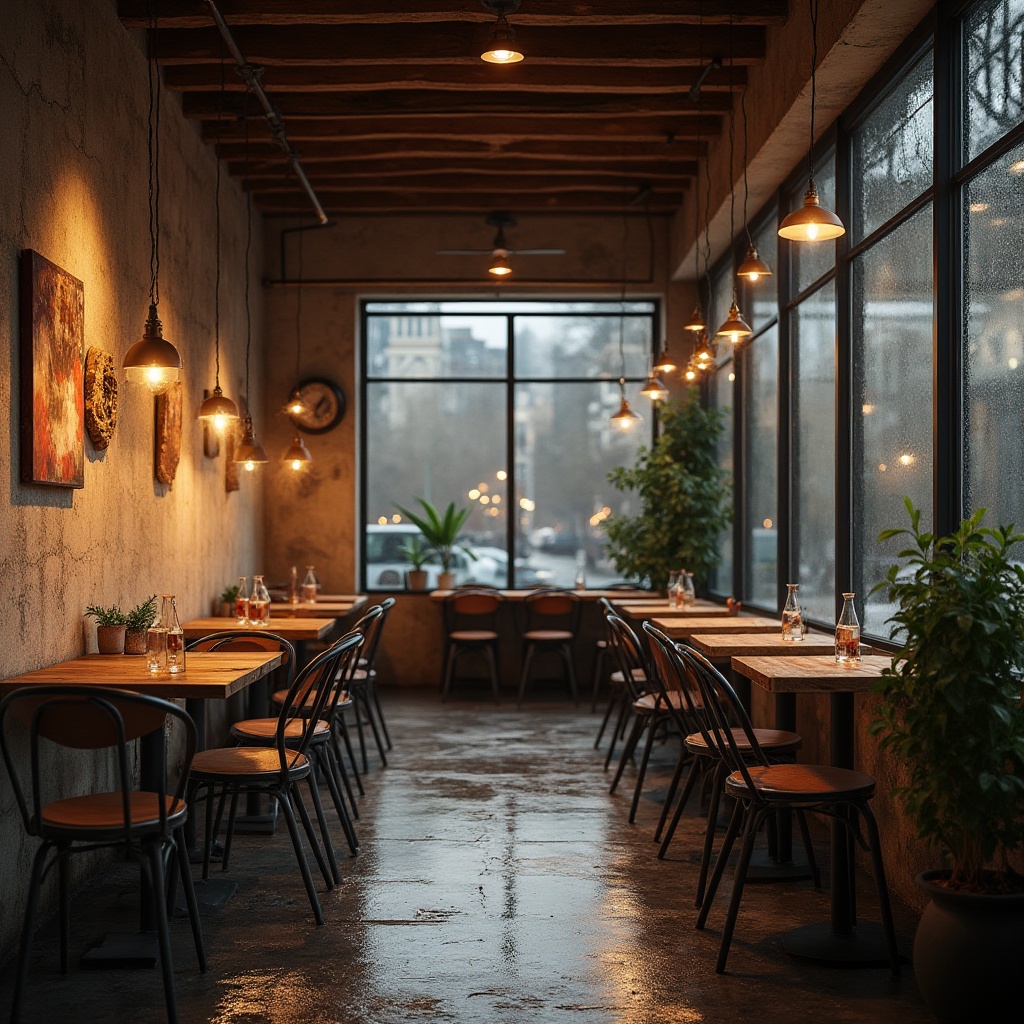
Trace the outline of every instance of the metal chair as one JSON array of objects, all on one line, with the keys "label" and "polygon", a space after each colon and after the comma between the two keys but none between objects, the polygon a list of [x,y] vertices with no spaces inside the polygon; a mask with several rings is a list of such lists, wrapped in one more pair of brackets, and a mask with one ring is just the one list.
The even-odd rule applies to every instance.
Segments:
[{"label": "metal chair", "polygon": [[495,703],[499,703],[500,683],[497,656],[499,635],[497,631],[497,617],[504,598],[497,590],[476,588],[472,589],[458,589],[444,599],[442,612],[447,646],[441,686],[442,700],[447,700],[454,677],[456,662],[461,654],[483,653],[488,663],[492,692]]},{"label": "metal chair", "polygon": [[[185,789],[196,743],[196,727],[188,715],[173,703],[150,696],[97,686],[28,687],[11,694],[0,703],[0,746],[27,834],[42,839],[32,865],[12,1003],[11,1024],[19,1019],[26,981],[39,890],[50,868],[59,867],[60,964],[63,975],[68,971],[70,937],[70,856],[116,846],[139,862],[152,897],[168,1021],[177,1022],[177,1014],[168,915],[168,882],[164,864],[173,849],[184,889],[200,971],[207,970],[199,916],[183,831],[187,813]],[[85,751],[115,751],[116,789],[48,800],[40,760],[41,747],[49,744]],[[150,790],[137,790],[130,784],[136,759],[128,744],[143,738],[161,753]],[[166,726],[169,720],[182,726],[185,740],[178,779],[170,793],[167,788]],[[28,787],[18,767],[19,753],[28,747]],[[8,741],[7,722],[17,725],[17,745]]]},{"label": "metal chair", "polygon": [[572,591],[550,588],[531,593],[522,602],[522,625],[523,663],[518,692],[517,707],[521,706],[534,658],[537,653],[552,652],[562,657],[565,663],[570,692],[577,705],[579,701],[572,646],[577,632],[581,608],[581,599]]},{"label": "metal chair", "polygon": [[352,704],[342,706],[342,711],[352,710],[355,715],[355,722],[364,772],[369,770],[363,725],[364,714],[373,734],[383,768],[387,766],[385,748],[391,749],[391,743],[376,687],[377,674],[375,666],[380,641],[388,615],[395,604],[395,598],[387,598],[379,603],[380,616],[367,632],[362,654],[350,681]]},{"label": "metal chair", "polygon": [[[706,743],[720,751],[727,773],[724,791],[737,801],[695,927],[703,929],[735,841],[742,829],[742,844],[736,865],[731,896],[715,970],[724,973],[751,857],[760,825],[783,810],[822,813],[845,826],[860,845],[870,852],[891,972],[894,977],[900,976],[899,958],[883,864],[877,825],[869,803],[875,792],[875,779],[858,771],[822,765],[800,764],[772,764],[763,752],[742,705],[729,683],[701,654],[678,644],[679,653],[691,668],[701,693],[705,710]],[[735,714],[749,749],[743,749],[728,717]],[[854,822],[862,818],[869,834],[866,842]]]}]

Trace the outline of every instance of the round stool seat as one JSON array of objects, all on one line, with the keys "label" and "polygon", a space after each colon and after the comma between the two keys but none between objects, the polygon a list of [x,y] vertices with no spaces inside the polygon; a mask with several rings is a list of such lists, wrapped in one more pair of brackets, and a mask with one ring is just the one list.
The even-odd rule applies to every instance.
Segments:
[{"label": "round stool seat", "polygon": [[[820,765],[791,764],[751,766],[748,770],[758,795],[767,800],[774,798],[786,801],[802,801],[810,804],[843,798],[864,800],[874,795],[876,781],[866,774],[853,770]],[[749,790],[741,773],[735,772],[726,779],[726,790],[732,797],[749,797]]]},{"label": "round stool seat", "polygon": [[[753,732],[759,744],[763,749],[775,751],[798,749],[801,745],[801,738],[799,734],[782,730],[762,728],[755,728]],[[702,734],[698,733],[689,734],[685,740],[686,747],[693,753],[708,753],[709,748]],[[731,729],[737,749],[741,751],[748,751],[752,749],[748,738],[742,728],[735,727]]]},{"label": "round stool seat", "polygon": [[531,642],[551,643],[558,642],[568,642],[573,640],[574,636],[572,632],[565,630],[549,630],[540,629],[527,631],[523,635],[524,639]]},{"label": "round stool seat", "polygon": [[459,643],[479,643],[498,640],[498,636],[497,632],[486,630],[459,630],[451,632],[448,636],[449,641]]}]

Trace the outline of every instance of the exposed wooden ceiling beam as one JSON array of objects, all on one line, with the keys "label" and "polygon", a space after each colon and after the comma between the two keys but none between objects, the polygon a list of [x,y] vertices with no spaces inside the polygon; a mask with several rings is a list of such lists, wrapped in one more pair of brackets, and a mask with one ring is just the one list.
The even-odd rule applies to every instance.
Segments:
[{"label": "exposed wooden ceiling beam", "polygon": [[[529,115],[498,115],[483,117],[473,114],[427,118],[413,115],[390,118],[362,117],[331,119],[289,118],[287,124],[289,138],[294,142],[305,140],[345,139],[428,138],[442,136],[480,139],[485,141],[495,138],[507,141],[530,139],[556,140],[582,138],[624,143],[663,140],[670,134],[683,139],[707,138],[719,134],[722,119],[708,115],[683,118],[672,116],[611,119],[570,116],[539,118]],[[203,121],[203,137],[208,141],[245,139],[245,127],[239,123],[221,124]],[[257,130],[249,129],[253,137],[264,130],[261,125]]]},{"label": "exposed wooden ceiling beam", "polygon": [[[537,120],[569,114],[586,117],[641,117],[659,115],[688,118],[704,113],[724,112],[730,109],[733,97],[722,93],[704,96],[699,108],[684,95],[622,96],[613,94],[554,92],[544,96],[511,92],[415,92],[398,90],[343,95],[323,93],[287,94],[274,98],[278,111],[290,124],[296,119],[331,118],[370,116],[386,119],[414,114],[419,117],[432,119],[450,116],[528,115]],[[216,93],[187,93],[182,96],[184,112],[187,118],[209,120],[219,116],[234,121],[246,110],[252,118],[263,114],[253,101],[246,102],[243,93],[222,98]]]},{"label": "exposed wooden ceiling beam", "polygon": [[[437,195],[417,193],[365,192],[340,193],[327,192],[319,194],[324,206],[332,215],[402,212],[460,212],[483,215],[492,210],[512,207],[518,212],[623,213],[625,200],[622,193],[563,193],[548,195],[524,194],[516,196],[514,205],[509,203],[509,195],[505,192]],[[254,195],[254,205],[264,212],[308,213],[309,205],[302,194],[294,191],[287,194],[267,196]],[[650,213],[669,213],[678,208],[683,194],[653,196],[649,204]]]},{"label": "exposed wooden ceiling beam", "polygon": [[[618,190],[624,197],[635,193],[642,183],[672,194],[681,194],[683,182],[680,177],[643,182],[636,176],[624,176],[589,173],[547,177],[541,182],[516,174],[489,175],[455,173],[444,174],[410,174],[399,179],[370,175],[332,176],[312,176],[311,181],[318,192],[373,192],[455,194],[466,192],[503,192],[511,195],[525,193],[541,195],[565,192],[608,192]],[[294,180],[279,176],[249,178],[248,190],[262,195],[294,192]]]},{"label": "exposed wooden ceiling beam", "polygon": [[[321,26],[239,27],[233,31],[239,47],[249,62],[262,65],[343,64],[419,64],[478,63],[481,43],[488,37],[482,26],[460,22],[434,22],[419,24]],[[577,26],[536,29],[527,45],[521,40],[531,62],[554,61],[564,65],[675,66],[706,64],[710,55],[730,55],[738,65],[751,64],[765,57],[765,30],[760,27],[706,27],[701,34],[688,25],[666,25],[655,28],[633,25],[609,27],[595,26],[583,19]],[[150,55],[167,64],[220,63],[219,37],[216,29],[163,29],[150,44]]]},{"label": "exposed wooden ceiling beam", "polygon": [[[698,24],[701,18],[709,24],[751,25],[781,24],[787,19],[787,0],[730,0],[726,3],[703,3],[699,0],[602,0],[547,0],[542,4],[524,7],[511,16],[515,26],[539,26],[584,23],[599,25],[641,24],[654,25]],[[218,0],[218,7],[229,25],[333,25],[434,23],[447,21],[492,24],[495,18],[481,6],[431,0]],[[158,12],[160,26],[197,29],[211,24],[207,6],[199,0],[162,0]],[[121,21],[130,28],[147,28],[151,20],[151,0],[118,0]]]},{"label": "exposed wooden ceiling beam", "polygon": [[[627,94],[688,93],[701,71],[695,67],[631,67],[543,64],[525,62],[505,68],[496,76],[494,67],[482,63],[441,65],[328,65],[276,66],[265,69],[264,86],[274,97],[288,92],[359,92],[383,90],[448,90],[462,92],[469,88],[488,91],[549,92],[554,89]],[[171,90],[187,92],[219,91],[220,70],[217,64],[182,64],[163,68],[164,84]],[[747,68],[737,65],[730,76],[728,67],[709,72],[701,85],[704,93],[743,90],[747,80]],[[235,74],[227,74],[224,87],[230,92],[244,92],[245,85]]]}]

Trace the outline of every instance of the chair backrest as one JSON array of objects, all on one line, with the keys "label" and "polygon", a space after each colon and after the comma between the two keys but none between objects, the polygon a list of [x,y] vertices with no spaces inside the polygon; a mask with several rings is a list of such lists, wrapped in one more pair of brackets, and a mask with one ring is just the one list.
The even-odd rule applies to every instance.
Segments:
[{"label": "chair backrest", "polygon": [[374,667],[380,641],[387,618],[395,603],[395,598],[389,597],[379,603],[380,615],[366,632],[361,654],[361,659],[368,673]]},{"label": "chair backrest", "polygon": [[679,692],[679,719],[686,724],[688,732],[700,732],[707,744],[715,743],[705,716],[703,697],[691,667],[684,661],[675,642],[649,621],[645,621],[642,628],[650,639],[651,660],[658,678],[667,691]]},{"label": "chair backrest", "polygon": [[366,659],[368,652],[372,656],[371,646],[375,647],[377,634],[382,626],[386,613],[383,604],[377,604],[372,606],[362,615],[349,632],[358,634],[363,638],[359,654],[350,670],[343,674],[339,668],[335,674],[335,679],[347,690],[358,661]]},{"label": "chair backrest", "polygon": [[379,605],[370,609],[355,625],[352,630],[336,641],[333,647],[339,649],[339,656],[333,668],[333,678],[330,692],[321,717],[324,721],[332,722],[340,701],[348,696],[352,686],[352,678],[359,664],[361,650],[366,643],[366,630],[373,628],[382,613]]},{"label": "chair backrest", "polygon": [[460,629],[470,628],[496,630],[498,609],[505,599],[497,590],[475,588],[477,589],[459,589],[445,597],[443,604],[443,618],[446,635]]},{"label": "chair backrest", "polygon": [[[196,727],[189,715],[177,705],[157,697],[94,685],[82,686],[29,686],[9,694],[0,704],[0,745],[27,833],[47,838],[47,829],[40,810],[47,802],[40,753],[44,744],[83,750],[115,750],[117,783],[122,802],[124,841],[131,842],[130,794],[135,790],[131,783],[135,759],[129,753],[129,743],[160,731],[160,769],[156,779],[157,807],[163,833],[167,835],[167,764],[165,730],[168,718],[180,722],[185,732],[185,750],[172,794],[176,802],[183,799],[187,777],[196,746]],[[24,751],[24,735],[28,735],[28,791],[18,768],[16,750]],[[8,735],[8,722],[17,725],[18,739]]]},{"label": "chair backrest", "polygon": [[[619,616],[613,613],[606,618],[613,639],[612,646],[613,652],[624,678],[625,684],[632,698],[636,699],[648,691],[648,681],[653,675],[641,643],[632,628]],[[653,679],[651,689],[657,689]]]},{"label": "chair backrest", "polygon": [[564,630],[576,634],[582,603],[576,592],[555,588],[533,591],[523,599],[522,605],[525,624],[524,630],[547,628]]},{"label": "chair backrest", "polygon": [[270,631],[255,631],[247,629],[241,630],[224,630],[190,642],[186,650],[204,652],[224,651],[243,652],[280,652],[284,654],[283,666],[287,673],[286,685],[291,685],[295,675],[297,663],[294,645],[287,639]]},{"label": "chair backrest", "polygon": [[[683,644],[677,644],[676,648],[686,664],[692,668],[694,677],[700,689],[706,712],[704,716],[714,744],[729,770],[740,773],[751,793],[756,793],[747,766],[752,763],[763,765],[770,764],[760,746],[746,710],[732,686],[705,657],[695,650]],[[749,751],[742,753],[731,726],[730,713],[743,732],[749,745]]]}]

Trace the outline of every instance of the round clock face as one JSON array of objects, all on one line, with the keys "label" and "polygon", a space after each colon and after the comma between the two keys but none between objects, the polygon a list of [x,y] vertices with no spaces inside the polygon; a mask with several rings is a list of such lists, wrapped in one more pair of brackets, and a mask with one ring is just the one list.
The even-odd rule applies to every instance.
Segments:
[{"label": "round clock face", "polygon": [[296,388],[306,408],[305,412],[297,415],[289,412],[289,417],[298,428],[306,433],[317,434],[324,433],[336,427],[343,417],[346,410],[346,400],[343,392],[337,384],[325,378],[310,378],[300,382]]}]

